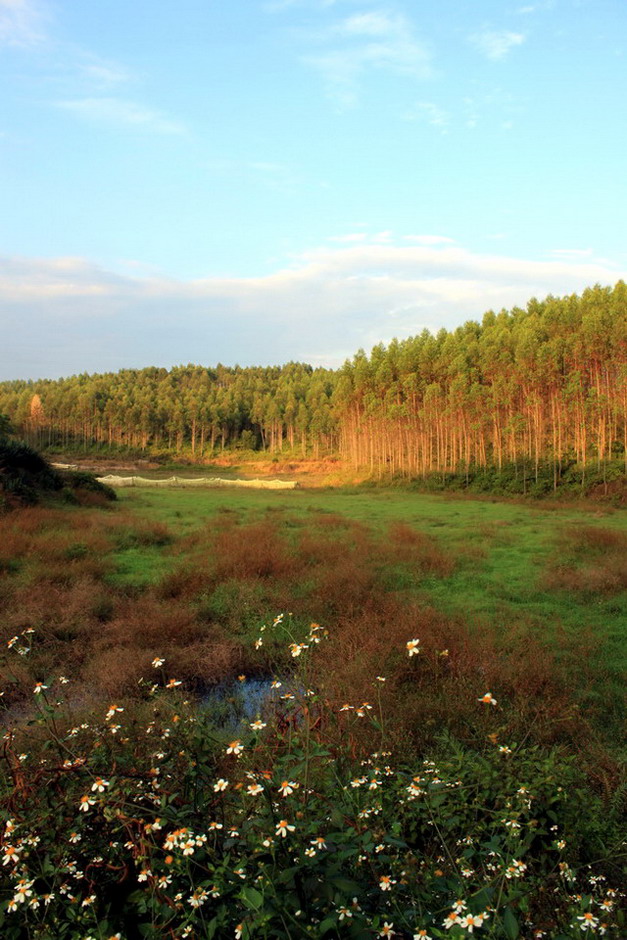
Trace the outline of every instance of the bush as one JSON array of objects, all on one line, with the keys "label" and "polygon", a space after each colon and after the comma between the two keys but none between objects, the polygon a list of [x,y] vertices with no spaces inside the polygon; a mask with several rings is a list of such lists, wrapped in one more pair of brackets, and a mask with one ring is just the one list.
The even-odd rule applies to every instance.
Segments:
[{"label": "bush", "polygon": [[41,493],[45,491],[57,491],[62,488],[63,482],[60,476],[40,454],[24,443],[0,438],[0,498],[2,498],[6,508],[10,508],[15,505],[31,505],[37,502]]},{"label": "bush", "polygon": [[[145,683],[146,702],[132,713],[119,704],[105,705],[87,721],[74,718],[59,696],[67,678],[37,682],[32,693],[39,723],[6,736],[0,809],[3,825],[0,928],[6,940],[28,937],[74,939],[91,937],[212,938],[465,938],[471,935],[514,940],[518,937],[575,938],[600,932],[615,938],[625,924],[611,879],[618,877],[619,832],[586,787],[576,764],[556,750],[496,741],[501,722],[500,706],[484,688],[472,702],[487,733],[485,746],[469,748],[444,735],[430,754],[390,753],[378,692],[386,677],[375,677],[373,701],[332,708],[309,684],[309,661],[326,632],[314,623],[304,637],[287,636],[294,672],[275,687],[264,714],[234,732],[220,727],[207,712],[182,699],[160,656],[153,661],[155,682]],[[11,653],[29,655],[31,630],[10,640]],[[282,616],[269,628],[262,627],[256,646],[283,633]],[[356,746],[355,726],[369,725],[370,748]],[[400,652],[414,666],[420,642],[413,638]]]},{"label": "bush", "polygon": [[107,500],[113,501],[117,499],[117,494],[113,488],[101,482],[91,473],[83,471],[62,471],[60,475],[63,482],[73,492],[79,491],[82,493],[95,493],[101,495]]}]

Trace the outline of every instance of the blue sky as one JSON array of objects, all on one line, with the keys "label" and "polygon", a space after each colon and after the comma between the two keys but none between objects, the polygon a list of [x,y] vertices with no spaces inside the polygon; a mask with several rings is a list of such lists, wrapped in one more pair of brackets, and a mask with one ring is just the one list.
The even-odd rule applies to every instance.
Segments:
[{"label": "blue sky", "polygon": [[335,366],[360,348],[481,317],[487,309],[524,305],[531,296],[560,295],[627,277],[627,125],[627,7],[623,0],[413,0],[73,0],[0,0],[0,379],[42,377],[180,363],[270,364],[294,359]]}]

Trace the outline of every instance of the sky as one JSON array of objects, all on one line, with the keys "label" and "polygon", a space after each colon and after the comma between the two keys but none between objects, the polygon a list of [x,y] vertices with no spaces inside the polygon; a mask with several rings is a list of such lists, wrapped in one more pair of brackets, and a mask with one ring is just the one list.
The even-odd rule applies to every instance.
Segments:
[{"label": "sky", "polygon": [[175,0],[0,0],[0,380],[48,378],[156,365],[266,365],[298,360],[335,368],[359,349],[481,318],[485,311],[525,305],[531,297],[561,296],[627,278],[627,4],[621,0]]}]

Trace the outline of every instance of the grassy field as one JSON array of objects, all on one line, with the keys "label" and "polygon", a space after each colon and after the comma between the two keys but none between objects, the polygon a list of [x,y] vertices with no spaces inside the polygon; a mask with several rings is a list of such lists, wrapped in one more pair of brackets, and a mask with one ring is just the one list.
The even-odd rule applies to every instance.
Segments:
[{"label": "grassy field", "polygon": [[[611,700],[619,700],[627,661],[627,513],[618,510],[536,503],[521,503],[421,495],[403,491],[355,490],[297,490],[288,492],[203,490],[121,490],[120,502],[141,517],[165,525],[177,540],[211,526],[215,519],[233,518],[240,524],[276,526],[286,537],[312,520],[336,517],[365,525],[374,538],[387,540],[390,528],[400,524],[427,536],[451,564],[452,571],[425,571],[397,560],[388,562],[386,588],[412,596],[448,615],[462,617],[477,630],[488,624],[509,634],[513,626],[567,645],[569,637],[594,666],[601,688],[587,692],[594,699],[611,689]],[[132,548],[116,552],[117,578],[132,583],[156,582],[181,561],[169,546]]]},{"label": "grassy field", "polygon": [[[324,490],[122,489],[115,504],[87,492],[81,505],[35,505],[0,516],[0,632],[6,648],[2,688],[6,724],[18,726],[5,737],[0,787],[5,860],[0,879],[0,932],[8,938],[111,937],[373,938],[467,938],[477,927],[486,939],[570,938],[595,934],[622,936],[617,891],[624,873],[624,687],[627,620],[627,514],[607,507],[426,496],[401,489],[355,487]],[[273,678],[282,684],[254,721],[234,731],[220,724],[223,705],[206,705],[207,692],[230,681],[235,689],[268,687]]]},{"label": "grassy field", "polygon": [[[191,649],[201,643],[206,658],[214,641],[228,661],[230,674],[249,660],[241,645],[249,643],[260,621],[288,609],[302,622],[318,618],[329,628],[369,612],[383,623],[389,603],[410,633],[417,629],[429,610],[437,631],[453,640],[458,629],[481,658],[481,643],[487,643],[502,656],[526,655],[528,670],[545,668],[542,649],[571,688],[573,704],[588,711],[597,730],[614,748],[621,739],[621,694],[627,660],[627,513],[606,507],[425,496],[400,489],[356,488],[285,491],[206,489],[122,489],[114,508],[31,509],[3,520],[0,593],[6,632],[31,624],[47,638],[47,657],[51,662],[63,652],[63,639],[84,641],[89,649],[73,654],[88,673],[95,673],[89,650],[95,642],[101,660],[114,660],[131,604],[133,618],[153,621],[149,647],[160,655],[159,623],[163,625],[166,646]],[[158,606],[183,623],[178,631],[162,622],[162,613],[145,611]],[[216,639],[223,629],[241,646],[237,654]],[[109,676],[109,691],[122,693],[129,683],[121,673],[118,684]],[[47,611],[41,598],[51,586],[54,601]]]}]

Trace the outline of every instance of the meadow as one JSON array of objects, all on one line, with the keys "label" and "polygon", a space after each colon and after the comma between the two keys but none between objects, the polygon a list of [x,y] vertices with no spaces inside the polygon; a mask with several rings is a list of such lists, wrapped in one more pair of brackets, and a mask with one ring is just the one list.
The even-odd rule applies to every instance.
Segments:
[{"label": "meadow", "polygon": [[[627,520],[624,511],[603,504],[518,502],[423,495],[405,489],[356,487],[283,491],[122,489],[115,504],[89,493],[80,505],[27,507],[0,517],[0,620],[6,650],[2,701],[6,710],[2,794],[4,864],[0,916],[3,937],[463,937],[618,936],[625,925],[618,910],[624,866],[624,681],[627,614]],[[246,717],[247,691],[253,682],[268,684],[268,698]],[[214,689],[225,689],[223,709],[201,705]]]}]

